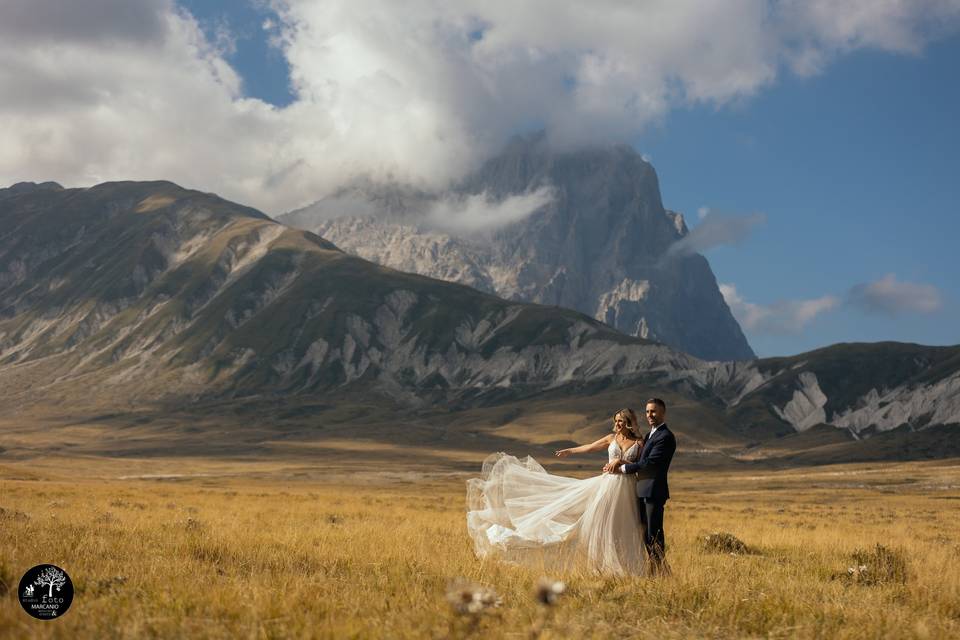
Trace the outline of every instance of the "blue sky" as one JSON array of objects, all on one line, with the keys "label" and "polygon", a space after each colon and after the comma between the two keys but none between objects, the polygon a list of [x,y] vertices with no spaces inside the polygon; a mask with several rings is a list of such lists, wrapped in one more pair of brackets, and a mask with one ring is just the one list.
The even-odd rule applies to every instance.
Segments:
[{"label": "blue sky", "polygon": [[229,61],[241,75],[244,83],[244,93],[277,106],[287,106],[293,99],[289,78],[289,67],[282,51],[268,43],[268,31],[263,28],[264,22],[268,20],[276,22],[278,18],[276,12],[271,9],[268,2],[258,2],[254,0],[183,0],[179,4],[190,12],[208,35],[214,38],[219,26],[225,26],[234,41],[234,51],[226,56]]},{"label": "blue sky", "polygon": [[0,95],[0,183],[52,179],[68,186],[86,186],[108,180],[165,178],[277,214],[311,203],[352,177],[391,178],[439,189],[497,150],[513,133],[535,126],[565,144],[627,141],[650,159],[659,174],[664,205],[684,213],[698,241],[727,238],[702,244],[728,302],[759,356],[792,354],[841,341],[901,340],[929,344],[960,344],[960,291],[953,245],[959,229],[955,150],[960,148],[960,82],[960,0],[913,1],[743,0],[590,4],[572,0],[487,1],[297,0],[8,0],[0,5]]},{"label": "blue sky", "polygon": [[956,82],[960,37],[929,46],[920,56],[861,51],[836,61],[821,75],[810,77],[784,76],[774,86],[741,103],[719,109],[705,107],[672,111],[663,125],[635,140],[636,146],[649,155],[658,172],[665,205],[684,212],[696,224],[696,210],[705,206],[722,213],[764,212],[767,220],[739,245],[719,247],[706,253],[719,281],[734,283],[739,293],[754,303],[769,304],[781,299],[811,299],[830,294],[841,296],[851,287],[893,273],[902,281],[934,284],[942,294],[942,309],[931,313],[868,314],[844,304],[817,317],[799,333],[775,335],[747,331],[751,344],[760,355],[790,354],[837,342],[894,340],[933,344],[960,344],[960,284],[956,243],[960,230],[960,181],[957,176],[960,141],[960,83]]}]

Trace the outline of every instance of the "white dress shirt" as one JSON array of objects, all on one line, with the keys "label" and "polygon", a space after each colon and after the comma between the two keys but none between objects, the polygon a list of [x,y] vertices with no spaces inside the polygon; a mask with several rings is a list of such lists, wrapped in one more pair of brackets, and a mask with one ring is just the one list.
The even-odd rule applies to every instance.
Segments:
[{"label": "white dress shirt", "polygon": [[[652,427],[648,435],[647,440],[654,434],[657,429],[666,423],[661,423],[653,427]],[[626,464],[619,466],[620,473],[626,473],[625,468]]]}]

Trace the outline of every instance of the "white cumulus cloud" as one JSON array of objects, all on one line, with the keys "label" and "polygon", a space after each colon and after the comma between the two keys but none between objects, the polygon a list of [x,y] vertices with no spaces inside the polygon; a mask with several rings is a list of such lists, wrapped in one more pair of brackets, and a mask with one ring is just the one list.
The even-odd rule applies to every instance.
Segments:
[{"label": "white cumulus cloud", "polygon": [[527,193],[510,196],[501,200],[492,199],[487,193],[474,194],[451,199],[445,199],[435,204],[421,222],[427,227],[458,235],[469,235],[493,230],[523,219],[554,200],[553,188],[545,186]]},{"label": "white cumulus cloud", "polygon": [[223,28],[208,39],[194,18],[173,0],[3,0],[0,11],[0,183],[53,179],[70,186],[115,179],[169,179],[248,203],[274,214],[308,204],[358,176],[437,188],[466,173],[518,131],[544,127],[554,146],[629,140],[677,106],[701,102],[717,105],[752,96],[785,72],[816,73],[837,56],[863,47],[914,54],[931,40],[957,30],[960,0],[705,0],[701,2],[651,1],[487,0],[271,0],[276,15],[263,22],[268,37],[289,64],[294,101],[281,109],[246,96],[243,80],[223,57],[238,43]]},{"label": "white cumulus cloud", "polygon": [[933,285],[900,281],[891,273],[874,282],[858,284],[851,288],[848,294],[849,302],[866,311],[891,315],[902,313],[918,313],[927,314],[937,312],[942,306],[942,298],[938,289]]},{"label": "white cumulus cloud", "polygon": [[748,302],[741,296],[733,284],[719,284],[720,291],[734,316],[745,330],[761,334],[795,334],[800,332],[818,316],[835,308],[840,304],[840,299],[834,296],[824,296],[819,298],[804,300],[784,300],[765,305]]},{"label": "white cumulus cloud", "polygon": [[[754,227],[765,222],[766,218],[764,214],[760,213],[741,215],[732,215],[714,214],[706,210],[701,216],[699,224],[691,229],[687,235],[676,241],[667,248],[666,257],[688,255],[699,252],[703,252],[715,247],[723,245],[736,244],[744,240]],[[703,207],[698,213],[703,212]]]}]

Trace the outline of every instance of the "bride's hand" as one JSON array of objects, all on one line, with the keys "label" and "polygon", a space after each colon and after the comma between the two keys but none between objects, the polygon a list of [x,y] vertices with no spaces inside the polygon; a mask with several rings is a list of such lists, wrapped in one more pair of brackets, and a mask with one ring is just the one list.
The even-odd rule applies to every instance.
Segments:
[{"label": "bride's hand", "polygon": [[625,463],[621,458],[617,458],[612,461],[608,462],[603,468],[603,473],[616,473],[621,465]]},{"label": "bride's hand", "polygon": [[555,456],[561,458],[567,457],[571,454],[571,450],[569,449],[563,449],[555,451]]}]

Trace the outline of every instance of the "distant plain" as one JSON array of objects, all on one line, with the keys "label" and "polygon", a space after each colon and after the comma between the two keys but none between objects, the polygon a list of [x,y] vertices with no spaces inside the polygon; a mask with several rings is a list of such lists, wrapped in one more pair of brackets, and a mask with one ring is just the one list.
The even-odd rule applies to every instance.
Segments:
[{"label": "distant plain", "polygon": [[[845,441],[821,443],[820,464],[802,464],[788,456],[790,444],[754,446],[680,397],[667,397],[680,442],[666,516],[672,576],[665,578],[615,578],[476,560],[464,526],[464,483],[492,450],[533,456],[554,472],[584,477],[600,471],[601,453],[555,462],[550,453],[561,444],[588,441],[607,432],[610,409],[641,390],[614,389],[584,398],[545,396],[521,404],[410,415],[342,397],[329,403],[227,403],[187,409],[133,408],[76,418],[65,411],[25,412],[3,418],[0,458],[0,590],[0,637],[174,638],[429,637],[652,637],[947,638],[960,636],[960,467],[957,459],[830,464],[830,447],[849,447]],[[13,592],[25,569],[46,561],[67,569],[78,591],[71,609],[61,620],[39,623],[21,611]],[[502,605],[477,616],[456,614],[444,595],[458,577],[496,590]],[[537,603],[531,593],[541,575],[565,581],[568,591],[551,608]],[[704,548],[705,535],[729,532],[748,546],[744,552]]]}]

